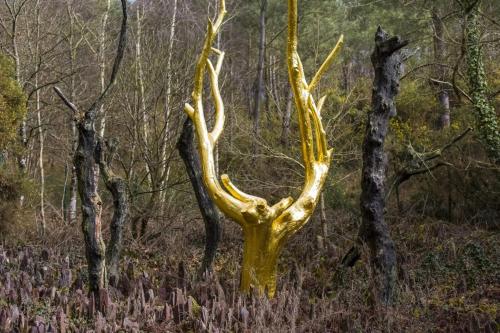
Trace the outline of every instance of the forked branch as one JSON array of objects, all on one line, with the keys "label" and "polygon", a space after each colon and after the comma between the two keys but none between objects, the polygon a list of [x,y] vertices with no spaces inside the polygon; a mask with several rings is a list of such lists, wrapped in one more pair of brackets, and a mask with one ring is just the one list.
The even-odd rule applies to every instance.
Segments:
[{"label": "forked branch", "polygon": [[[92,118],[96,116],[96,113],[109,93],[116,81],[117,76],[124,56],[127,37],[127,23],[128,19],[127,8],[127,0],[121,0],[122,10],[122,18],[121,27],[118,45],[110,78],[107,85],[103,91],[95,100],[85,114],[86,115]],[[82,119],[84,115],[80,113],[75,105],[63,93],[58,87],[54,87],[54,90],[67,107],[73,111],[78,119]]]},{"label": "forked branch", "polygon": [[[185,111],[194,123],[199,144],[200,157],[203,168],[203,177],[210,195],[219,208],[227,215],[240,224],[244,223],[244,218],[242,212],[248,204],[227,192],[222,188],[215,170],[215,166],[213,154],[214,147],[222,132],[224,124],[224,105],[219,88],[218,81],[224,57],[224,53],[213,48],[212,46],[221,27],[226,13],[225,0],[220,0],[219,11],[218,16],[215,23],[209,20],[204,44],[195,70],[194,89],[192,95],[192,100],[193,104],[185,104]],[[205,119],[203,103],[203,87],[204,77],[208,67],[212,96],[214,100],[214,105],[216,117],[215,125],[212,131],[209,133]],[[209,58],[212,52],[219,56],[215,68]]]},{"label": "forked branch", "polygon": [[[204,179],[211,197],[223,212],[244,227],[249,224],[273,223],[273,229],[282,237],[293,233],[308,221],[317,203],[328,172],[331,156],[321,118],[321,110],[327,96],[321,98],[317,104],[312,94],[322,78],[331,66],[343,43],[343,36],[319,69],[309,85],[306,80],[303,67],[297,51],[298,40],[297,33],[297,0],[289,0],[288,59],[290,82],[292,86],[298,111],[304,163],[305,167],[305,183],[301,196],[295,201],[291,198],[286,198],[270,207],[265,199],[248,194],[240,190],[232,183],[227,175],[218,176],[215,172],[213,150],[224,128],[224,105],[221,95],[218,81],[225,53],[212,47],[226,13],[224,0],[220,0],[220,10],[216,22],[209,21],[204,44],[195,70],[194,90],[192,94],[192,104],[186,104],[185,111],[194,123],[198,139]],[[205,73],[208,73],[215,112],[215,124],[211,132],[207,129],[203,105],[203,82]],[[211,55],[218,56],[215,67],[210,60]]]},{"label": "forked branch", "polygon": [[326,134],[321,119],[321,110],[327,96],[321,98],[317,105],[312,93],[322,78],[331,66],[343,43],[343,36],[341,36],[335,47],[321,66],[309,85],[306,79],[304,69],[298,51],[298,11],[297,0],[289,0],[288,23],[288,52],[287,59],[290,83],[294,93],[295,103],[298,111],[300,132],[305,170],[305,181],[303,191],[295,203],[281,216],[274,222],[278,231],[286,237],[292,234],[302,227],[309,219],[318,202],[329,168],[332,152],[328,147]]},{"label": "forked branch", "polygon": [[[225,0],[220,0],[220,12],[215,23],[209,22],[203,48],[196,67],[192,104],[186,104],[185,110],[195,126],[199,145],[199,153],[203,171],[203,179],[210,197],[224,214],[236,221],[242,227],[245,239],[244,243],[241,282],[241,289],[247,293],[253,288],[272,297],[276,290],[276,281],[277,259],[286,240],[304,225],[310,219],[317,204],[328,173],[332,151],[328,149],[327,137],[322,124],[320,113],[325,101],[325,96],[316,104],[312,92],[331,65],[342,44],[342,36],[309,85],[306,80],[302,63],[297,51],[298,40],[297,33],[297,0],[289,0],[288,51],[288,64],[290,81],[298,110],[303,159],[305,168],[305,183],[301,194],[295,201],[291,197],[283,199],[273,206],[268,205],[265,199],[245,193],[237,188],[226,175],[222,175],[220,180],[215,168],[214,157],[214,148],[223,130],[224,124],[224,105],[221,95],[218,81],[225,53],[211,47],[222,24],[225,13]],[[215,110],[215,124],[211,132],[207,129],[203,105],[203,81],[206,72],[210,78],[211,93]],[[210,60],[212,54],[218,57],[215,67]]]}]

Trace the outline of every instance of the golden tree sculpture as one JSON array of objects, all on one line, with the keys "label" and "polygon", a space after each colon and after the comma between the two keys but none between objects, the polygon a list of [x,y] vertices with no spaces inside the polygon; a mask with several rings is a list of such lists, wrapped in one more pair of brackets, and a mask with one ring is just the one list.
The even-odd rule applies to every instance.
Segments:
[{"label": "golden tree sculpture", "polygon": [[[343,42],[343,35],[309,84],[307,82],[301,60],[297,51],[298,41],[298,17],[297,0],[288,0],[288,52],[287,59],[290,83],[292,87],[299,120],[302,153],[305,170],[305,182],[300,196],[295,200],[290,197],[283,199],[271,207],[265,199],[244,193],[232,183],[227,175],[222,175],[219,181],[214,162],[214,148],[223,130],[225,121],[224,106],[218,82],[224,58],[224,52],[212,47],[223,22],[226,11],[225,0],[220,0],[220,10],[215,22],[209,21],[204,45],[196,67],[192,97],[192,104],[185,104],[185,111],[194,124],[199,144],[199,152],[202,165],[204,181],[211,198],[222,212],[241,226],[244,236],[244,247],[241,280],[241,290],[246,293],[255,288],[260,294],[265,293],[272,298],[276,290],[277,268],[277,259],[286,241],[307,223],[316,207],[329,170],[332,151],[328,149],[327,137],[321,121],[321,112],[326,96],[315,102],[312,92],[331,65]],[[215,124],[210,132],[207,127],[202,97],[204,76],[207,72],[210,80],[211,92],[215,110]],[[217,56],[215,67],[210,59],[211,54]]]}]

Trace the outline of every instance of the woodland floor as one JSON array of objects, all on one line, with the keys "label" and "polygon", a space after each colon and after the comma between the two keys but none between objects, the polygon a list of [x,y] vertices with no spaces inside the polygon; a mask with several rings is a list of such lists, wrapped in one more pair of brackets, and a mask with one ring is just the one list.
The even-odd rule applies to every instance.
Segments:
[{"label": "woodland floor", "polygon": [[203,238],[203,225],[201,220],[178,222],[161,229],[169,232],[157,233],[149,240],[142,242],[127,240],[123,263],[123,276],[117,289],[111,287],[101,298],[104,302],[103,314],[95,310],[85,291],[85,263],[78,226],[56,227],[49,237],[26,244],[0,246],[0,332],[116,332],[219,332],[498,332],[500,327],[500,234],[497,229],[416,218],[389,218],[392,234],[397,244],[399,276],[396,304],[393,308],[383,309],[375,303],[370,291],[370,273],[364,261],[359,261],[352,270],[337,271],[341,258],[349,248],[356,229],[352,217],[337,215],[325,249],[318,249],[316,239],[320,225],[313,221],[292,240],[282,255],[280,263],[280,287],[274,300],[241,297],[237,290],[241,239],[238,230],[229,222],[224,222],[224,233],[216,264],[216,274],[204,280],[194,278],[202,258]]}]

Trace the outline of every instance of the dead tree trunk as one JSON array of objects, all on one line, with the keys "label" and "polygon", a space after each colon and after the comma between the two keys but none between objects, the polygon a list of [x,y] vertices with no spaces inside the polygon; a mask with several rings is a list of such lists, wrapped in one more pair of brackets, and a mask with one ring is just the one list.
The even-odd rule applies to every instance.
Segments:
[{"label": "dead tree trunk", "polygon": [[83,120],[77,124],[78,132],[78,146],[75,157],[75,164],[78,183],[78,190],[81,201],[82,217],[82,230],[84,237],[89,277],[89,285],[91,293],[97,295],[100,289],[104,288],[106,279],[105,264],[105,246],[102,234],[102,222],[101,218],[102,210],[102,202],[97,190],[96,173],[94,154],[97,143],[97,135],[94,127],[96,112],[92,112],[86,114]]},{"label": "dead tree trunk", "polygon": [[102,235],[102,222],[101,218],[102,208],[102,203],[97,190],[96,167],[97,163],[96,156],[96,151],[99,141],[95,126],[97,114],[115,82],[125,52],[127,23],[127,0],[121,0],[123,18],[120,33],[119,42],[109,83],[88,110],[82,112],[70,101],[65,96],[56,86],[55,91],[69,109],[73,112],[76,121],[78,136],[78,147],[76,151],[74,163],[78,180],[78,190],[82,206],[82,229],[84,236],[85,246],[89,277],[89,289],[95,300],[96,308],[100,309],[99,291],[107,285],[106,272],[105,244]]},{"label": "dead tree trunk", "polygon": [[372,54],[371,59],[375,72],[375,77],[373,85],[372,109],[368,116],[366,131],[363,147],[362,194],[360,200],[360,205],[362,217],[362,222],[359,232],[359,239],[369,246],[372,266],[375,274],[375,286],[378,298],[386,305],[391,304],[396,280],[396,255],[394,245],[384,218],[385,198],[385,184],[387,164],[387,159],[384,149],[384,144],[387,133],[390,118],[396,115],[396,110],[394,99],[399,91],[399,82],[402,69],[402,57],[399,50],[406,45],[407,41],[401,41],[399,37],[391,37],[379,27],[375,36],[375,49]]},{"label": "dead tree trunk", "polygon": [[128,215],[128,199],[127,184],[123,178],[113,173],[111,169],[111,165],[116,149],[117,144],[112,140],[104,142],[100,139],[97,145],[95,158],[100,168],[101,175],[106,187],[110,192],[113,198],[113,202],[114,210],[110,228],[110,237],[108,245],[106,248],[106,259],[108,279],[110,284],[116,286],[119,279],[119,263],[123,242],[123,231]]},{"label": "dead tree trunk", "polygon": [[205,245],[205,251],[202,265],[200,269],[201,273],[211,270],[220,238],[221,236],[220,215],[218,210],[208,193],[203,180],[201,162],[194,141],[194,127],[191,119],[187,118],[184,124],[182,132],[177,145],[180,155],[184,162],[194,191],[196,196],[199,208],[205,223],[206,240]]}]

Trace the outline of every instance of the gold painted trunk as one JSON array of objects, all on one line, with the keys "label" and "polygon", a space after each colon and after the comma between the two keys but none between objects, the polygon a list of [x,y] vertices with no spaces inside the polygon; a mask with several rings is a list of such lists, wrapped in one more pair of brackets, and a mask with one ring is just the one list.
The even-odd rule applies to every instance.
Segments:
[{"label": "gold painted trunk", "polygon": [[252,225],[244,227],[244,245],[240,288],[243,292],[248,293],[254,290],[259,294],[266,294],[270,297],[274,296],[276,290],[277,280],[277,261],[281,247],[273,236],[271,225],[269,222],[264,224]]},{"label": "gold painted trunk", "polygon": [[[185,111],[192,121],[196,130],[204,183],[211,198],[222,213],[240,225],[244,234],[244,246],[241,279],[241,291],[248,293],[253,289],[260,293],[273,297],[276,291],[277,269],[277,259],[285,242],[306,224],[312,215],[317,204],[328,174],[332,152],[328,147],[328,141],[321,117],[321,111],[327,96],[316,102],[312,92],[330,67],[343,42],[342,36],[310,82],[306,80],[304,69],[298,51],[298,9],[297,0],[289,0],[287,56],[290,84],[293,91],[299,121],[305,181],[300,194],[296,199],[291,197],[285,198],[270,206],[265,199],[241,191],[230,180],[228,175],[219,176],[215,166],[214,149],[223,131],[225,119],[224,110],[224,103],[219,85],[219,78],[225,53],[212,46],[223,23],[226,12],[225,0],[219,0],[219,11],[216,22],[209,20],[204,44],[196,66],[192,102],[185,105]],[[203,97],[204,89],[204,78],[207,73],[210,80],[211,92],[215,114],[215,123],[210,132],[206,123]],[[215,55],[216,62],[212,63],[210,55]]]}]

